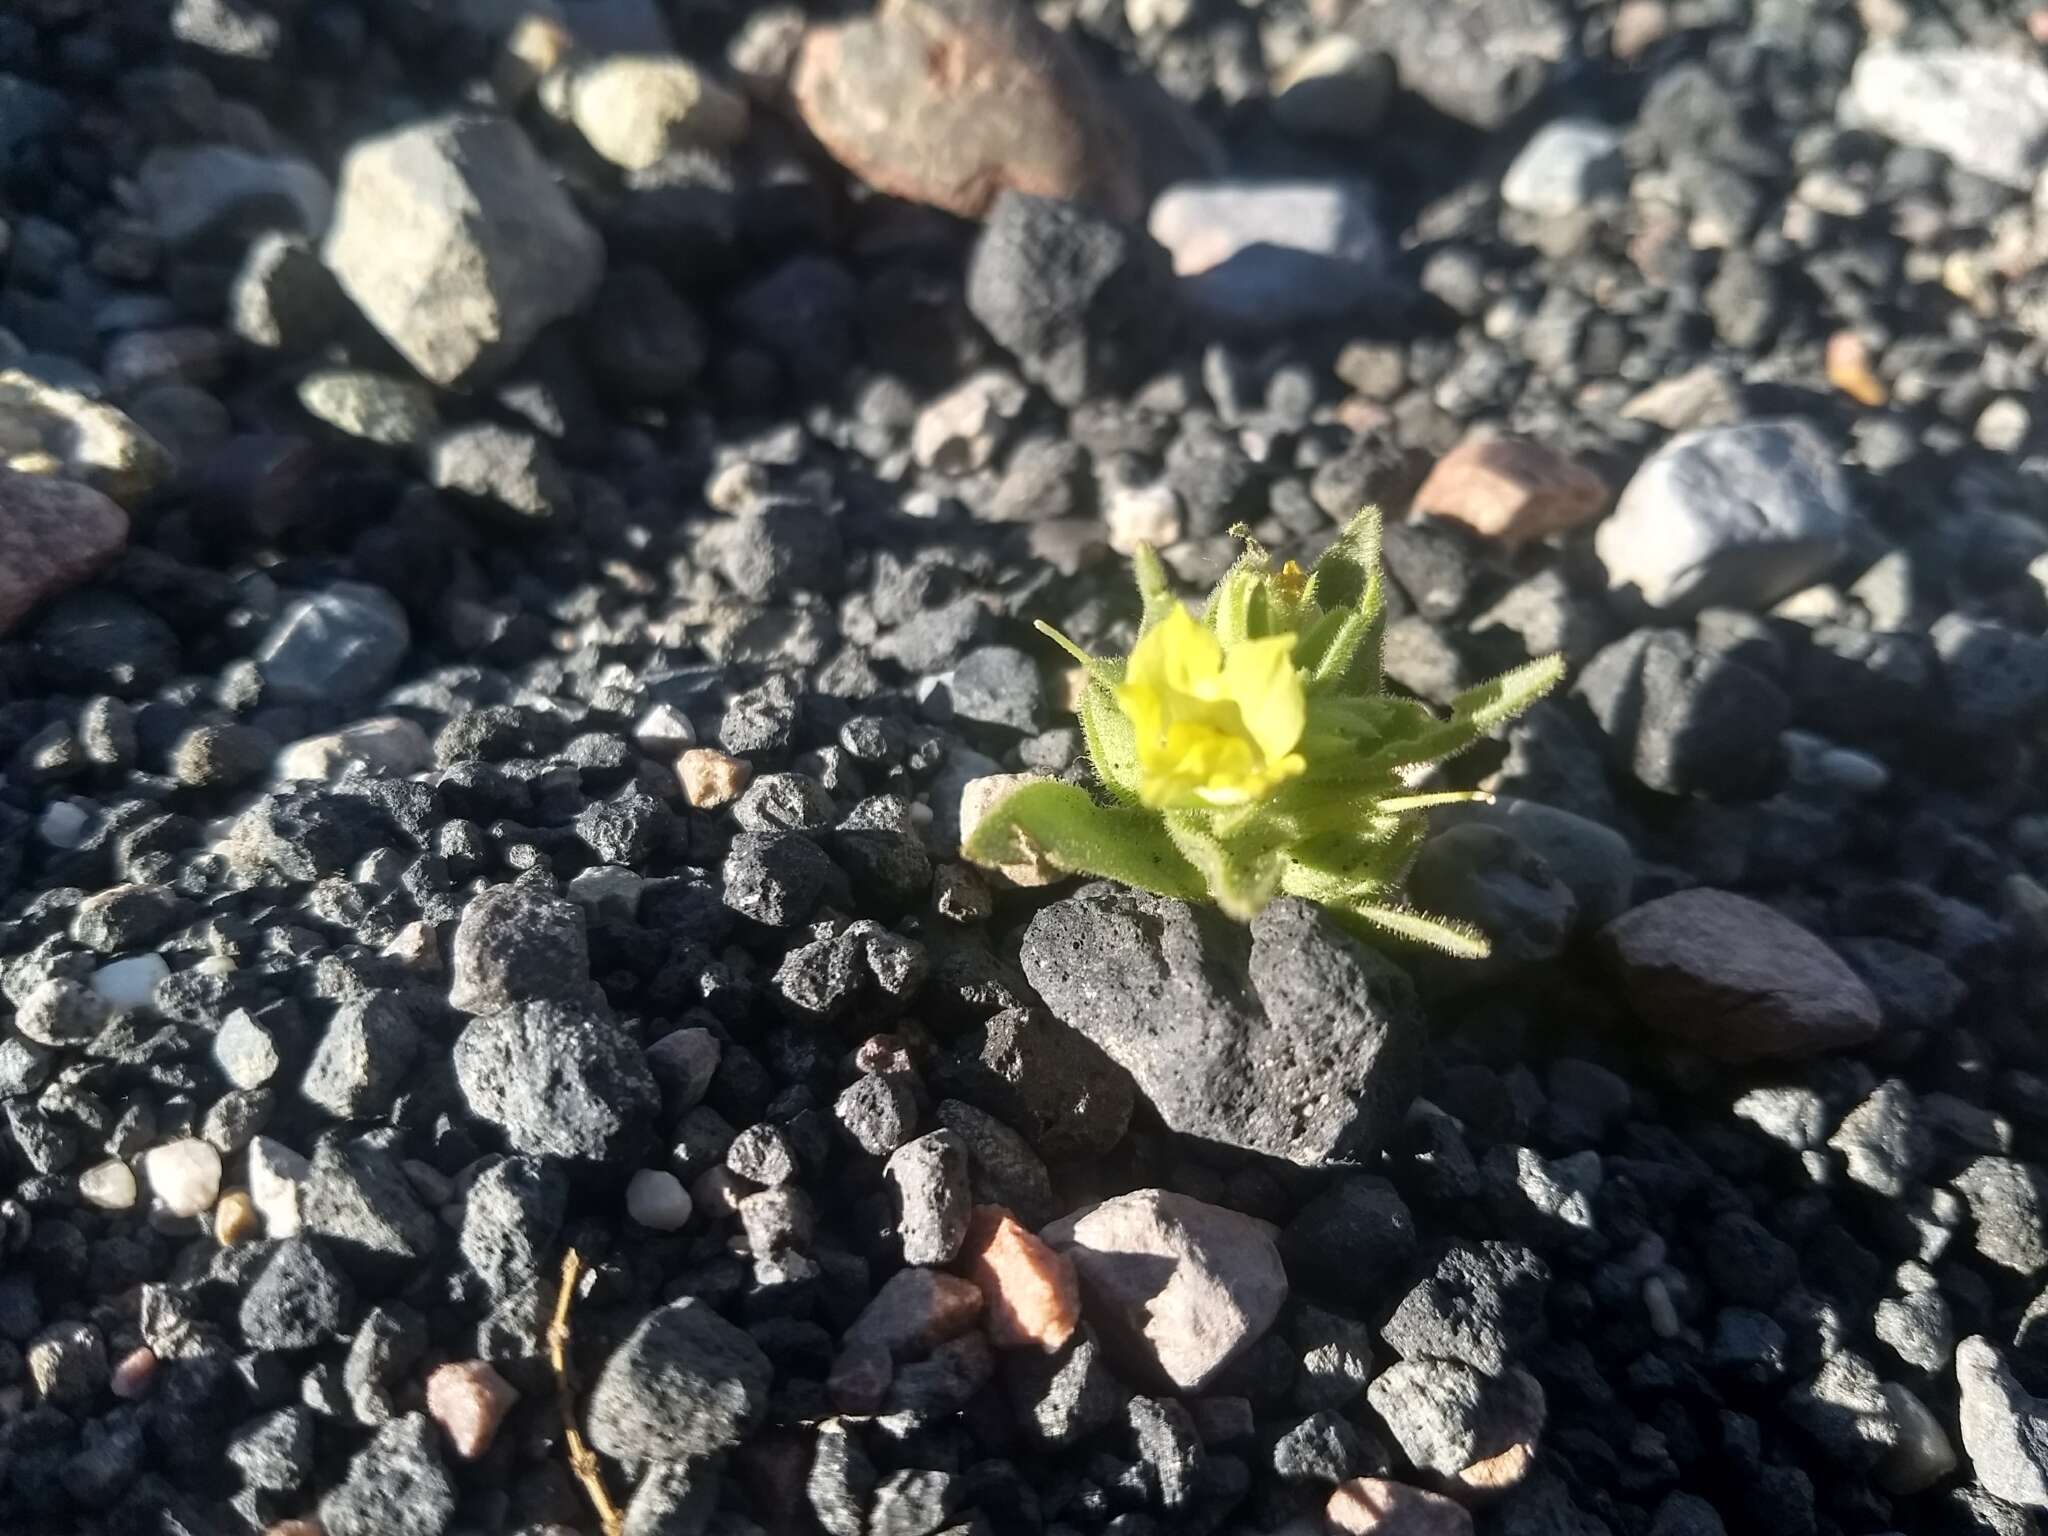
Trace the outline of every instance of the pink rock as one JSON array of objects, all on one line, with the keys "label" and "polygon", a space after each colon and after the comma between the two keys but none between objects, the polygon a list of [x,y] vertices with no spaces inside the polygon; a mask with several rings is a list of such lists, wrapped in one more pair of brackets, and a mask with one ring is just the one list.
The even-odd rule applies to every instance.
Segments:
[{"label": "pink rock", "polygon": [[1415,495],[1413,506],[1420,513],[1460,521],[1482,536],[1515,544],[1578,527],[1598,516],[1609,499],[1608,487],[1598,474],[1539,443],[1510,437],[1466,437],[1438,462]]},{"label": "pink rock", "polygon": [[443,1429],[456,1453],[465,1460],[474,1460],[489,1447],[506,1413],[521,1396],[487,1361],[473,1360],[443,1364],[429,1375],[426,1385],[427,1414]]},{"label": "pink rock", "polygon": [[1072,1259],[1086,1292],[1088,1318],[1126,1370],[1180,1392],[1196,1392],[1227,1363],[1257,1341],[1271,1326],[1288,1296],[1288,1283],[1270,1223],[1163,1189],[1143,1189],[1086,1208],[1042,1230],[1043,1240]]},{"label": "pink rock", "polygon": [[798,51],[791,83],[794,100],[804,122],[835,159],[877,191],[978,219],[1002,189],[1091,204],[1120,217],[1135,218],[1142,204],[1129,128],[1105,102],[1078,56],[1020,0],[882,0],[872,16],[811,29]]},{"label": "pink rock", "polygon": [[961,1257],[987,1305],[986,1331],[992,1344],[1003,1349],[1035,1347],[1049,1354],[1058,1351],[1072,1335],[1080,1318],[1079,1284],[1072,1262],[1022,1226],[1008,1210],[998,1206],[976,1207]]},{"label": "pink rock", "polygon": [[158,1367],[158,1357],[148,1346],[140,1346],[126,1354],[115,1366],[110,1379],[110,1389],[113,1395],[124,1400],[137,1400],[147,1395],[152,1387]]},{"label": "pink rock", "polygon": [[1337,1486],[1324,1510],[1330,1528],[1347,1536],[1472,1536],[1473,1522],[1466,1510],[1452,1499],[1404,1484],[1373,1478],[1354,1478]]},{"label": "pink rock", "polygon": [[0,635],[4,635],[38,603],[81,582],[115,556],[125,545],[130,523],[125,512],[106,495],[74,481],[0,470]]}]

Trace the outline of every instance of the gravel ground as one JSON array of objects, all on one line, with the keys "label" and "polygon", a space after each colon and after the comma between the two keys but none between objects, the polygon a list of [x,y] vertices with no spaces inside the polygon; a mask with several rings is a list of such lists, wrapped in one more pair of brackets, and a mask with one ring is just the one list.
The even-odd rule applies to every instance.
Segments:
[{"label": "gravel ground", "polygon": [[[2037,420],[2048,331],[2048,14],[1972,0],[1431,0],[885,0],[874,14],[708,0],[15,0],[0,16],[0,1447],[0,1533],[108,1536],[940,1536],[2032,1536],[2048,1493],[2048,434]],[[1030,621],[1115,650],[1136,625],[1123,554],[1149,541],[1192,591],[1232,558],[1231,524],[1305,561],[1365,502],[1387,509],[1390,680],[1431,702],[1531,655],[1566,655],[1570,685],[1434,781],[1498,797],[1437,815],[1411,894],[1495,936],[1483,964],[1369,949],[1292,899],[1245,926],[1158,897],[960,862],[961,831],[1003,774],[1087,779],[1065,661]]]}]

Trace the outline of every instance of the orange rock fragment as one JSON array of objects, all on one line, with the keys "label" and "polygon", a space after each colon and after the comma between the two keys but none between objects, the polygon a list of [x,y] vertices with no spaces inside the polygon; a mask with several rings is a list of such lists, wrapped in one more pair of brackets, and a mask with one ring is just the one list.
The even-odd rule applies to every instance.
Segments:
[{"label": "orange rock fragment", "polygon": [[987,1303],[986,1331],[995,1347],[1007,1349],[1035,1347],[1049,1354],[1063,1347],[1079,1324],[1080,1304],[1078,1281],[1072,1262],[1020,1224],[1008,1210],[999,1206],[976,1206],[961,1255]]},{"label": "orange rock fragment", "polygon": [[1888,389],[1875,373],[1868,346],[1854,330],[1844,329],[1831,333],[1825,346],[1824,361],[1826,377],[1831,385],[1860,404],[1872,408],[1884,406],[1888,401]]}]

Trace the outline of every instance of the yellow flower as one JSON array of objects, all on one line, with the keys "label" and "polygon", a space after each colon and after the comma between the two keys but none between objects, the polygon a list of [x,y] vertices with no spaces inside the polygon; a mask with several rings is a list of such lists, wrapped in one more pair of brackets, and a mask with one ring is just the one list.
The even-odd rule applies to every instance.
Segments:
[{"label": "yellow flower", "polygon": [[1116,690],[1117,703],[1134,727],[1142,801],[1158,809],[1238,806],[1260,799],[1306,767],[1297,747],[1305,726],[1307,700],[1291,659],[1294,635],[1242,642],[1227,651],[1185,607],[1177,603],[1137,644],[1129,659],[1124,682]]}]

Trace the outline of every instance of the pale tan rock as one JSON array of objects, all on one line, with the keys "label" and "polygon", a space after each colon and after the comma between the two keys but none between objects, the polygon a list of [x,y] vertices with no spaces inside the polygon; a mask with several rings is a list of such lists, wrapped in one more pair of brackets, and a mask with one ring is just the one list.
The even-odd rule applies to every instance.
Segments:
[{"label": "pale tan rock", "polygon": [[1471,1536],[1474,1526],[1470,1515],[1455,1500],[1412,1486],[1376,1478],[1355,1478],[1338,1485],[1328,1500],[1325,1512],[1330,1528],[1347,1536]]},{"label": "pale tan rock", "polygon": [[1669,35],[1673,23],[1663,0],[1624,0],[1615,13],[1611,35],[1611,50],[1616,58],[1624,62],[1632,61]]},{"label": "pale tan rock", "polygon": [[571,118],[593,150],[612,164],[633,171],[650,169],[677,149],[726,149],[745,136],[748,119],[746,100],[704,76],[696,67],[681,57],[623,54],[575,67],[568,88]]},{"label": "pale tan rock", "polygon": [[1037,1348],[1048,1354],[1058,1351],[1074,1333],[1080,1318],[1079,1283],[1071,1261],[1042,1242],[1002,1206],[976,1207],[961,1256],[986,1305],[986,1328],[990,1341],[999,1349]]},{"label": "pale tan rock", "polygon": [[429,1374],[426,1384],[426,1413],[442,1428],[456,1454],[465,1460],[474,1460],[488,1449],[504,1418],[521,1394],[488,1363],[479,1359],[446,1363]]},{"label": "pale tan rock", "polygon": [[686,800],[696,809],[715,809],[734,801],[752,780],[753,772],[750,763],[713,748],[698,747],[684,751],[678,763],[677,772]]},{"label": "pale tan rock", "polygon": [[1090,204],[1120,217],[1136,218],[1143,200],[1128,128],[1107,105],[1077,53],[1017,0],[883,0],[871,16],[812,28],[800,46],[791,79],[792,96],[805,124],[836,160],[877,191],[977,220],[1002,189]]},{"label": "pale tan rock", "polygon": [[398,961],[406,969],[421,976],[438,976],[443,970],[443,957],[437,932],[432,925],[423,921],[414,921],[403,926],[384,947],[383,954]]},{"label": "pale tan rock", "polygon": [[[1048,775],[1026,773],[988,775],[970,780],[962,787],[960,807],[961,844],[964,850],[975,830],[997,804],[1013,792],[1032,784],[1051,781]],[[1023,856],[989,868],[1001,879],[1016,887],[1040,887],[1052,884],[1064,877],[1062,871],[1034,850],[1022,850]]]},{"label": "pale tan rock", "polygon": [[1596,518],[1609,500],[1609,489],[1598,474],[1541,444],[1517,437],[1466,437],[1437,463],[1414,497],[1415,511],[1461,522],[1482,536],[1516,544],[1576,528]]},{"label": "pale tan rock", "polygon": [[263,1536],[325,1536],[324,1528],[317,1520],[306,1518],[294,1518],[273,1523],[265,1529]]},{"label": "pale tan rock", "polygon": [[22,370],[0,370],[0,464],[14,469],[57,474],[89,486],[123,505],[132,505],[167,478],[174,467],[171,455],[159,442],[122,411],[77,392],[51,385]]},{"label": "pale tan rock", "polygon": [[214,1228],[216,1239],[223,1247],[233,1247],[263,1236],[263,1224],[250,1195],[245,1190],[234,1189],[223,1194],[214,1209]]}]

